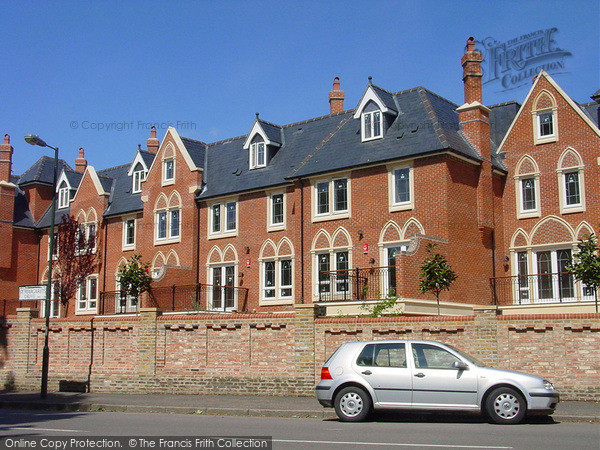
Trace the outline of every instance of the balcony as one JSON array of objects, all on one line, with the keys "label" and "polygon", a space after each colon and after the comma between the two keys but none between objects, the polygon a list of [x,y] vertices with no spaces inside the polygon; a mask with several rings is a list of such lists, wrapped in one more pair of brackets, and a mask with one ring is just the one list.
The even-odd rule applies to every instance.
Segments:
[{"label": "balcony", "polygon": [[396,295],[396,273],[395,266],[360,268],[330,271],[320,271],[318,277],[318,297],[320,302],[358,301],[377,300]]},{"label": "balcony", "polygon": [[546,273],[548,274],[526,275],[490,278],[493,305],[522,305],[568,303],[579,302],[589,302],[594,301],[594,290],[576,281],[570,273]]},{"label": "balcony", "polygon": [[126,295],[120,291],[101,292],[98,314],[102,315],[121,314],[138,314],[140,306],[158,307],[164,312],[218,312],[247,311],[248,291],[247,287],[212,285],[199,283],[194,285],[175,285],[166,287],[152,288],[149,293],[150,305],[140,305],[138,299]]}]

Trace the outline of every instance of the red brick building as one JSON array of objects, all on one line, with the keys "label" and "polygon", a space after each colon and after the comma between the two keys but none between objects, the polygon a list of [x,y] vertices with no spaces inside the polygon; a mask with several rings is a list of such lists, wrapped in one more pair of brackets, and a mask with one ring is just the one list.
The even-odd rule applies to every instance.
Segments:
[{"label": "red brick building", "polygon": [[[273,124],[256,115],[248,134],[210,144],[182,137],[171,127],[160,142],[153,128],[145,150],[137,149],[131,164],[99,170],[87,164],[82,148],[73,170],[62,160],[57,192],[56,220],[69,213],[85,226],[86,233],[96,236],[97,266],[69,304],[53,310],[56,315],[135,313],[139,307],[137,300],[120,296],[117,275],[119,268],[136,252],[152,265],[153,291],[144,306],[157,306],[166,311],[286,311],[301,303],[320,303],[329,314],[356,314],[360,305],[391,296],[399,296],[398,311],[408,314],[436,313],[434,296],[419,292],[419,267],[427,255],[426,243],[436,243],[459,277],[450,291],[442,294],[442,314],[468,313],[474,304],[500,304],[507,313],[541,306],[549,311],[593,308],[589,291],[561,272],[583,234],[594,232],[598,223],[598,94],[592,103],[577,105],[544,71],[537,78],[522,105],[515,102],[484,106],[481,83],[481,57],[471,37],[461,61],[465,96],[460,106],[422,87],[392,93],[369,81],[357,107],[344,110],[344,93],[336,76],[329,97],[329,115],[285,125]],[[8,135],[0,149],[1,228],[3,242],[13,243],[0,249],[0,281],[5,299],[17,299],[19,286],[47,281],[48,238],[52,159],[43,158],[20,177],[11,176],[12,149]]]}]

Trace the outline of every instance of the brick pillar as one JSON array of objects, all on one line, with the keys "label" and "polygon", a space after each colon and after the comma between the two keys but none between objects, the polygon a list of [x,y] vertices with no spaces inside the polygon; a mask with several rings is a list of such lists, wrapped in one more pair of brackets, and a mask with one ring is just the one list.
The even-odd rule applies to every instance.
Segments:
[{"label": "brick pillar", "polygon": [[141,375],[154,375],[156,371],[156,355],[157,333],[157,317],[161,315],[161,309],[154,307],[140,307],[140,312],[139,333],[138,337],[139,341],[139,350],[138,373]]},{"label": "brick pillar", "polygon": [[299,392],[295,394],[313,394],[315,371],[315,305],[311,304],[295,304],[294,332],[295,352],[295,360],[296,378]]},{"label": "brick pillar", "polygon": [[19,389],[23,387],[30,388],[28,384],[31,380],[27,380],[28,376],[28,372],[30,364],[35,364],[35,355],[30,352],[31,346],[31,319],[39,317],[39,312],[38,308],[25,307],[21,308],[17,308],[17,316],[13,323],[13,328],[11,331],[11,347],[9,350],[9,365],[13,376],[16,388]]},{"label": "brick pillar", "polygon": [[479,358],[484,362],[494,366],[498,366],[498,339],[497,316],[496,307],[484,306],[474,308],[475,341],[476,345],[475,350]]}]

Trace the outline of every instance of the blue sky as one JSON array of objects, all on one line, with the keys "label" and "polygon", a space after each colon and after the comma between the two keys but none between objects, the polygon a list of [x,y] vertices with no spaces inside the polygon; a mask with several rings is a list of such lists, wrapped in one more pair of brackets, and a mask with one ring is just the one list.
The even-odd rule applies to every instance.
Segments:
[{"label": "blue sky", "polygon": [[[556,28],[554,45],[572,53],[554,78],[574,100],[585,103],[600,86],[600,10],[598,1],[512,1],[499,2],[381,1],[373,2],[252,1],[194,2],[1,2],[0,7],[1,96],[0,134],[9,133],[14,147],[13,173],[20,174],[45,152],[40,147],[31,147],[22,140],[26,133],[38,134],[50,144],[60,147],[60,155],[72,165],[79,147],[85,147],[87,161],[98,169],[131,162],[139,142],[144,148],[151,124],[157,123],[161,140],[169,123],[175,125],[182,136],[211,142],[248,133],[257,111],[261,118],[281,125],[329,114],[328,95],[334,76],[339,76],[346,95],[345,108],[355,108],[371,75],[375,84],[394,92],[421,85],[461,105],[463,98],[461,58],[467,36],[504,42],[535,31]],[[484,86],[484,103],[491,104],[512,100],[523,101],[529,85],[507,91],[497,82]]]}]

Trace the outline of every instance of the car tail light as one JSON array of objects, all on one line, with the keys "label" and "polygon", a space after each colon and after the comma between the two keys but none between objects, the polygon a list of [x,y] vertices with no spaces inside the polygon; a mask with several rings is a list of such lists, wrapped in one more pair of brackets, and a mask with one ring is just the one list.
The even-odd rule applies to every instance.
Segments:
[{"label": "car tail light", "polygon": [[322,367],[321,372],[321,380],[328,380],[332,379],[332,377],[327,367]]}]

